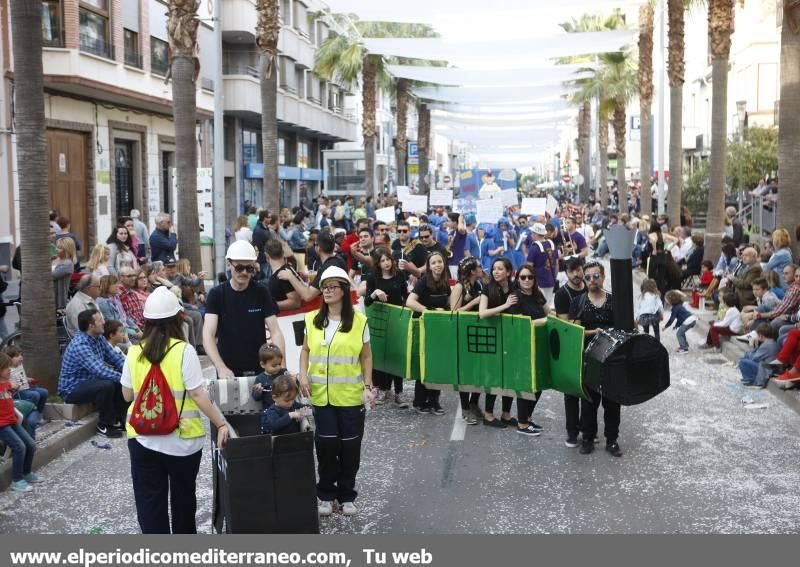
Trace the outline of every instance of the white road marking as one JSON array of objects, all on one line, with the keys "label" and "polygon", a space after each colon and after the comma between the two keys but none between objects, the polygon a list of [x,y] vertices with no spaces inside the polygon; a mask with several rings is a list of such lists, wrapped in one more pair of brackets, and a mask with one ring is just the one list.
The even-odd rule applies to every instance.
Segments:
[{"label": "white road marking", "polygon": [[453,414],[455,414],[454,419],[453,427],[451,432],[450,441],[463,441],[465,438],[465,434],[467,425],[461,414],[460,405]]}]

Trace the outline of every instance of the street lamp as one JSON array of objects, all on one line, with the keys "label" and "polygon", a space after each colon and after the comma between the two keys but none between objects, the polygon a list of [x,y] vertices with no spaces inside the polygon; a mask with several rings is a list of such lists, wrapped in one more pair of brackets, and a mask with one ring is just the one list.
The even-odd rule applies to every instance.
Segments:
[{"label": "street lamp", "polygon": [[739,136],[740,142],[744,142],[744,132],[746,119],[747,115],[746,110],[747,100],[741,100],[736,102],[737,115],[739,124]]}]

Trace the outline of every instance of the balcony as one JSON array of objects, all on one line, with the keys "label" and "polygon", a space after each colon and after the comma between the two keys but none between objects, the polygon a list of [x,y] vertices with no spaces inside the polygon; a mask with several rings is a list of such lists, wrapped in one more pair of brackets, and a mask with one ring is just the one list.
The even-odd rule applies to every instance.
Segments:
[{"label": "balcony", "polygon": [[[332,141],[355,140],[357,136],[355,120],[350,120],[341,114],[337,114],[309,101],[301,99],[285,90],[278,91],[277,112],[278,121],[283,128],[294,130]],[[225,74],[224,81],[225,112],[230,115],[237,116],[253,122],[260,122],[261,110],[260,80],[249,73],[245,72],[240,74]]]},{"label": "balcony", "polygon": [[[166,64],[159,68],[154,68],[151,73],[144,73],[135,64],[136,70],[126,62],[120,62],[89,52],[84,49],[62,49],[44,47],[43,52],[43,66],[45,86],[50,89],[92,99],[168,115],[172,114],[172,89],[170,84],[165,84],[163,76],[157,76],[160,70],[165,76],[168,68]],[[197,89],[197,108],[200,115],[210,116],[213,111],[213,94],[209,93],[206,84]],[[135,63],[140,63],[138,56]]]},{"label": "balcony", "polygon": [[90,34],[80,33],[80,50],[97,56],[110,59],[114,59],[114,45],[102,38],[98,38]]},{"label": "balcony", "polygon": [[222,3],[223,41],[236,44],[255,44],[254,24],[257,20],[257,13],[254,0],[227,0]]}]

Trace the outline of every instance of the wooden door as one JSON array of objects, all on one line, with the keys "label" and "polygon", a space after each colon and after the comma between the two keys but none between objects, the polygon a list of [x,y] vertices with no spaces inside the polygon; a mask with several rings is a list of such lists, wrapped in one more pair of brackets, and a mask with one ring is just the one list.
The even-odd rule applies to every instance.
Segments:
[{"label": "wooden door", "polygon": [[84,133],[60,130],[47,130],[50,207],[71,220],[71,229],[81,242],[82,249],[80,255],[83,260],[87,259],[90,252],[88,237],[89,221],[87,207],[88,202],[86,140]]}]

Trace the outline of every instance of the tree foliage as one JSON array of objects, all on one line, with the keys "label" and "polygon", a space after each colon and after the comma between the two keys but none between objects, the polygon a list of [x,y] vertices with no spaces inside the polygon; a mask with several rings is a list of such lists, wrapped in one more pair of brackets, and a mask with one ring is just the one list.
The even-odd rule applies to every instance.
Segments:
[{"label": "tree foliage", "polygon": [[710,170],[708,160],[703,160],[700,163],[689,176],[683,187],[682,195],[682,204],[688,207],[692,214],[706,210],[707,204],[709,185]]},{"label": "tree foliage", "polygon": [[768,177],[778,170],[778,130],[774,128],[751,127],[745,130],[744,143],[735,138],[729,142],[728,151],[728,168],[729,190],[735,190],[742,188],[749,189],[757,185],[760,179]]}]

